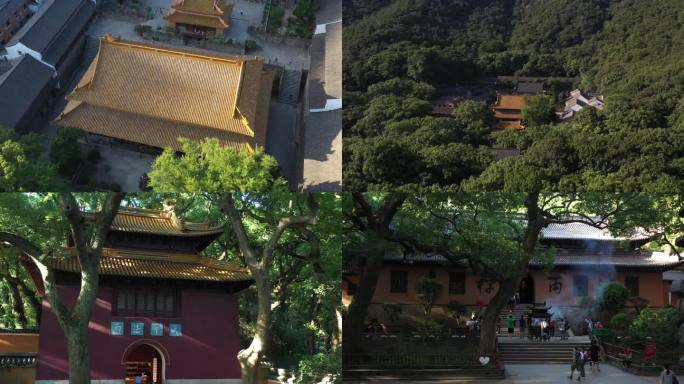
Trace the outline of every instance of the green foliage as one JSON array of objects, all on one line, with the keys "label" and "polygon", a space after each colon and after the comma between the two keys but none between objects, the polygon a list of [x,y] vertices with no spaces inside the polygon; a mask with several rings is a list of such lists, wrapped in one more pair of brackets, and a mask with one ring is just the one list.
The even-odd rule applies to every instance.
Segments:
[{"label": "green foliage", "polygon": [[332,380],[329,382],[336,383],[341,382],[342,358],[341,354],[338,350],[337,352],[323,353],[318,353],[311,356],[307,356],[300,361],[299,366],[299,376],[302,383],[317,383],[322,381],[327,376]]},{"label": "green foliage", "polygon": [[629,334],[630,338],[633,343],[642,343],[650,339],[656,342],[657,346],[668,348],[675,348],[678,344],[678,339],[672,335],[678,335],[678,328],[682,321],[681,316],[678,310],[670,306],[666,306],[658,311],[648,308],[642,310],[629,329]]},{"label": "green foliage", "polygon": [[631,323],[631,319],[629,317],[626,313],[618,313],[614,315],[610,320],[609,325],[615,334],[619,335],[624,336],[627,332]]},{"label": "green foliage", "polygon": [[81,168],[86,167],[86,181],[89,171],[94,171],[94,165],[90,160],[96,160],[98,157],[88,159],[81,149],[81,145],[78,140],[85,138],[85,132],[77,128],[61,128],[56,133],[50,149],[50,158],[57,167],[60,175],[68,179],[72,179]]},{"label": "green foliage", "polygon": [[268,24],[268,31],[273,33],[277,32],[282,25],[283,18],[285,12],[283,8],[279,6],[272,6],[269,13]]},{"label": "green foliage", "polygon": [[416,282],[415,286],[417,302],[423,306],[425,315],[429,317],[431,315],[431,311],[434,304],[441,295],[444,287],[434,278],[425,277]]},{"label": "green foliage", "polygon": [[[408,0],[362,2],[357,0],[345,6],[345,43],[343,49],[343,65],[345,108],[343,124],[345,142],[344,171],[345,185],[351,190],[396,189],[405,185],[407,190],[481,190],[628,191],[639,190],[661,192],[684,189],[684,73],[680,68],[684,55],[684,8],[679,0],[659,0],[651,2],[636,0],[578,0],[569,8],[564,0],[486,0],[482,1]],[[394,143],[391,153],[376,157],[378,143],[397,140],[388,131],[388,126],[415,118],[423,118],[431,112],[428,103],[422,109],[418,101],[428,102],[435,94],[416,93],[406,82],[424,84],[436,88],[454,85],[482,77],[513,74],[536,76],[578,76],[581,90],[605,95],[606,109],[600,113],[588,107],[570,123],[555,122],[554,103],[564,95],[537,96],[523,115],[530,127],[523,132],[490,133],[487,128],[491,125],[486,117],[476,120],[478,139],[449,138],[439,147],[416,151],[407,143]],[[519,158],[482,163],[472,167],[473,149],[480,145],[506,148],[512,144],[521,150]],[[458,148],[462,156],[436,156],[434,152],[441,151],[451,143],[464,144],[470,148]],[[461,168],[457,178],[433,176],[437,164],[445,168]],[[393,172],[382,171],[381,161],[397,162]],[[401,86],[391,91],[385,84],[390,81]],[[430,161],[420,161],[427,152]],[[402,162],[398,155],[411,160]]]},{"label": "green foliage", "polygon": [[246,39],[244,43],[245,51],[245,53],[251,52],[257,49],[258,47],[256,40]]},{"label": "green foliage", "polygon": [[522,116],[526,125],[535,126],[543,125],[553,123],[556,119],[555,109],[556,109],[553,97],[540,94],[526,97],[526,106],[522,111]]},{"label": "green foliage", "polygon": [[617,282],[611,282],[602,287],[602,291],[598,300],[599,307],[603,310],[608,311],[611,315],[623,309],[629,296],[629,292],[625,286]]},{"label": "green foliage", "polygon": [[460,323],[460,318],[468,314],[468,309],[466,305],[457,300],[449,301],[445,307],[445,311],[448,316],[455,319]]},{"label": "green foliage", "polygon": [[384,312],[389,319],[391,323],[395,323],[399,316],[402,312],[402,308],[399,304],[393,303],[385,303],[381,306]]},{"label": "green foliage", "polygon": [[28,134],[20,137],[11,129],[0,126],[0,192],[25,191],[60,190],[63,186],[56,169],[44,156],[41,137],[35,134]]},{"label": "green foliage", "polygon": [[444,325],[437,321],[433,319],[425,317],[427,318],[420,318],[416,319],[416,324],[415,328],[419,335],[423,337],[436,336],[440,335],[444,333]]},{"label": "green foliage", "polygon": [[160,191],[183,191],[192,192],[225,191],[258,192],[265,191],[275,186],[280,187],[285,185],[284,180],[276,176],[277,172],[277,164],[274,158],[267,155],[259,148],[254,154],[219,145],[218,140],[209,138],[198,142],[181,138],[182,153],[179,157],[173,149],[167,149],[155,160],[149,173],[150,181],[149,185],[154,189]]},{"label": "green foliage", "polygon": [[312,36],[315,25],[315,14],[318,8],[315,0],[298,0],[295,8],[293,11],[293,17],[288,18],[288,33],[295,36],[303,38],[309,38]]}]

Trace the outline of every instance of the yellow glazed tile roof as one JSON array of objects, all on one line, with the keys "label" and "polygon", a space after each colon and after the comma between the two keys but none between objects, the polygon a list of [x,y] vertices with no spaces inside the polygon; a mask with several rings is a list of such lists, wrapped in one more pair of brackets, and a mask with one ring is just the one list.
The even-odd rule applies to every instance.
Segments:
[{"label": "yellow glazed tile roof", "polygon": [[[253,279],[248,271],[231,262],[221,261],[204,256],[188,254],[166,254],[161,252],[132,250],[125,250],[104,248],[98,272],[102,275],[107,275],[158,278],[185,280],[195,280],[221,282],[247,282]],[[46,260],[47,264],[55,270],[71,272],[80,272],[80,264],[76,255],[72,254],[65,258],[54,258]]]},{"label": "yellow glazed tile roof", "polygon": [[[177,149],[176,136],[184,136],[193,139],[204,137],[216,137],[234,147],[263,142],[265,138],[255,137],[255,132],[265,132],[265,127],[257,126],[257,115],[268,112],[270,98],[264,105],[258,95],[264,85],[270,91],[272,80],[266,85],[262,77],[269,72],[264,69],[262,59],[234,59],[217,56],[206,56],[184,51],[167,49],[145,44],[124,42],[110,36],[102,37],[98,55],[75,89],[67,98],[71,102],[57,120],[58,125],[78,127],[90,132],[159,147],[171,146]],[[246,123],[237,111],[246,117]]]},{"label": "yellow glazed tile roof", "polygon": [[225,4],[224,0],[174,0],[171,6],[173,10],[174,9],[189,12],[198,13],[208,15],[222,15],[225,8]]},{"label": "yellow glazed tile roof", "polygon": [[169,15],[165,16],[165,18],[168,22],[186,24],[208,27],[223,30],[229,27],[228,25],[222,17],[218,16],[209,16],[196,14],[177,11],[172,9]]},{"label": "yellow glazed tile roof", "polygon": [[224,226],[211,227],[206,223],[199,223],[185,222],[181,220],[173,220],[172,215],[161,211],[153,210],[146,210],[121,208],[115,217],[111,226],[111,230],[119,231],[184,236],[195,236],[209,234],[214,234],[223,232]]},{"label": "yellow glazed tile roof", "polygon": [[[225,146],[252,151],[256,142],[255,138],[230,132],[183,124],[145,116],[131,114],[106,108],[98,107],[80,102],[69,101],[64,113],[57,121],[60,126],[81,128],[91,133],[160,148],[172,148],[176,150],[181,150],[177,137],[183,137],[193,140],[200,140],[206,137],[215,137]],[[234,124],[242,124],[237,119]]]}]

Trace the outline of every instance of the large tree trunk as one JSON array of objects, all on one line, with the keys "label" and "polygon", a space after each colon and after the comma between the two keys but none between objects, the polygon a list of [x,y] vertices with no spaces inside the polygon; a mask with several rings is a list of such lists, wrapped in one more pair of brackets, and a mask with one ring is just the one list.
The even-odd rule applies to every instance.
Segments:
[{"label": "large tree trunk", "polygon": [[18,286],[22,294],[27,298],[29,306],[33,309],[36,314],[35,322],[39,327],[40,323],[42,314],[42,307],[41,303],[36,296],[36,293],[29,288],[20,278],[17,278]]},{"label": "large tree trunk", "polygon": [[12,310],[14,315],[15,327],[23,329],[27,328],[28,324],[21,294],[17,286],[10,281],[6,279],[8,283],[9,290],[12,297]]},{"label": "large tree trunk", "polygon": [[259,374],[261,362],[266,348],[266,343],[270,336],[271,298],[271,285],[265,273],[260,272],[254,273],[255,283],[257,290],[257,316],[255,333],[249,347],[239,352],[237,357],[241,368],[241,384],[255,384],[259,383]]},{"label": "large tree trunk", "polygon": [[494,296],[487,305],[483,318],[479,348],[480,355],[492,355],[495,351],[496,329],[496,319],[507,304],[518,288],[522,275],[517,276],[519,277],[510,278],[499,282],[499,288]]},{"label": "large tree trunk", "polygon": [[342,343],[342,324],[343,320],[342,313],[340,309],[335,309],[335,325],[332,334],[332,348],[334,352],[339,349]]},{"label": "large tree trunk", "polygon": [[373,296],[382,267],[384,258],[384,254],[382,250],[374,250],[373,254],[367,257],[357,289],[349,306],[347,314],[344,320],[343,331],[344,336],[343,349],[343,353],[357,353],[362,351],[362,335],[366,317],[368,312],[368,308]]},{"label": "large tree trunk", "polygon": [[90,356],[88,346],[88,320],[85,320],[85,326],[79,322],[65,329],[65,333],[67,340],[67,345],[69,368],[69,384],[90,384]]}]

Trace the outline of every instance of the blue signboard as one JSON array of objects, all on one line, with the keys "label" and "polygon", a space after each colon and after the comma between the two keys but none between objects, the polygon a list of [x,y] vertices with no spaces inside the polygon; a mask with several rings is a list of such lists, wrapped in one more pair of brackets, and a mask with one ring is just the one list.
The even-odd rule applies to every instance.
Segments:
[{"label": "blue signboard", "polygon": [[124,322],[122,321],[113,321],[111,322],[110,331],[110,335],[124,335]]},{"label": "blue signboard", "polygon": [[142,322],[131,322],[131,335],[136,336],[143,336],[144,334],[144,323]]},{"label": "blue signboard", "polygon": [[161,323],[152,323],[150,329],[150,335],[153,336],[163,336],[164,328],[163,324]]},{"label": "blue signboard", "polygon": [[182,336],[182,325],[180,324],[175,324],[171,323],[173,324],[169,324],[169,335],[172,336]]}]

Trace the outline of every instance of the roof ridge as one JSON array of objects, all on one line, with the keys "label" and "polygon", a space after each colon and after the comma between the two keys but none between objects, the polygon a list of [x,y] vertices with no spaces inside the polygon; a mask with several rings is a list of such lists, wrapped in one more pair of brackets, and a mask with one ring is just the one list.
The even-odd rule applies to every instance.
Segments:
[{"label": "roof ridge", "polygon": [[160,47],[149,44],[125,40],[109,34],[100,38],[101,41],[111,45],[154,52],[189,58],[190,59],[195,59],[220,62],[223,62],[236,65],[249,61],[257,61],[257,58],[253,59],[241,58],[237,57],[232,59],[226,57],[206,55],[195,53],[189,51],[176,48],[168,48]]}]

